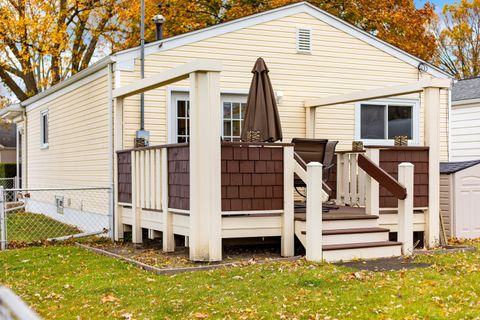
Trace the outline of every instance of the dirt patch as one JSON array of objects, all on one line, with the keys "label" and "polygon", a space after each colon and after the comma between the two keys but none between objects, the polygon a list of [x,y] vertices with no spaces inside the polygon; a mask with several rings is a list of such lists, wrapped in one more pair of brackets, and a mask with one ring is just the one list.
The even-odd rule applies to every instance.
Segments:
[{"label": "dirt patch", "polygon": [[408,257],[394,257],[390,258],[386,258],[371,260],[363,260],[347,262],[338,263],[338,265],[349,267],[361,270],[374,271],[395,271],[407,269],[424,268],[430,267],[430,264],[424,263],[418,263],[414,261],[414,258]]},{"label": "dirt patch", "polygon": [[278,247],[270,245],[238,245],[224,246],[223,255],[224,259],[220,262],[194,262],[189,260],[189,255],[188,248],[184,247],[176,247],[175,252],[171,253],[167,253],[163,252],[161,242],[157,241],[148,241],[142,244],[134,244],[126,242],[106,243],[88,243],[87,245],[91,247],[101,249],[119,256],[137,261],[141,263],[162,269],[194,267],[217,265],[242,265],[277,260],[282,258]]}]

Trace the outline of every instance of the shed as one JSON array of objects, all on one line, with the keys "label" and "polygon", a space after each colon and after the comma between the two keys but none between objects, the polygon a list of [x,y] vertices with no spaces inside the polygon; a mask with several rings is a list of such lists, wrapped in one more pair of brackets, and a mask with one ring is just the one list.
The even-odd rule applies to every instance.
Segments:
[{"label": "shed", "polygon": [[480,238],[480,160],[469,161],[441,163],[440,168],[440,205],[445,231],[448,238]]}]

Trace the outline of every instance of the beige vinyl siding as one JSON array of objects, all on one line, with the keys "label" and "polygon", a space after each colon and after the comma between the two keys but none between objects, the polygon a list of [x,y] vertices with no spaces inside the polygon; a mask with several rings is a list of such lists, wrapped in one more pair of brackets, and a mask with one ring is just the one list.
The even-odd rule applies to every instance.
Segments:
[{"label": "beige vinyl siding", "polygon": [[[105,75],[84,85],[43,104],[27,113],[28,121],[27,139],[28,147],[28,168],[27,176],[29,188],[42,187],[70,187],[93,186],[108,187],[108,85],[107,76]],[[48,109],[48,135],[49,147],[43,150],[40,145],[40,115],[42,111]]]},{"label": "beige vinyl siding", "polygon": [[452,156],[452,161],[459,161],[476,160],[480,159],[480,103],[476,103],[452,107],[452,122],[451,120],[452,128],[451,134],[452,142],[451,148]]},{"label": "beige vinyl siding", "polygon": [[452,220],[451,222],[453,199],[453,192],[451,182],[453,175],[441,174],[440,177],[440,209],[441,213],[446,234],[449,239],[452,235]]},{"label": "beige vinyl siding", "polygon": [[[300,13],[276,20],[260,24],[151,55],[146,57],[146,76],[154,75],[197,58],[222,60],[221,86],[223,90],[249,90],[251,75],[251,70],[256,59],[261,56],[267,61],[274,90],[283,91],[284,95],[279,105],[279,109],[285,140],[297,137],[304,137],[306,133],[304,101],[308,99],[406,83],[417,81],[419,76],[416,68],[305,13]],[[340,140],[339,148],[346,149],[354,138],[354,111],[353,104],[318,108],[316,126],[317,137]],[[148,92],[145,96],[145,128],[151,132],[151,144],[167,143],[167,92],[166,87]],[[128,98],[125,104],[125,147],[132,147],[135,132],[139,127],[139,97]],[[311,27],[312,31],[312,54],[300,54],[296,52],[296,29],[301,26]],[[138,79],[140,62],[136,61],[135,72],[121,71],[122,86]],[[172,87],[188,87],[188,81],[183,81]],[[442,157],[446,157],[447,146],[442,148]],[[423,127],[423,115],[420,126]]]}]

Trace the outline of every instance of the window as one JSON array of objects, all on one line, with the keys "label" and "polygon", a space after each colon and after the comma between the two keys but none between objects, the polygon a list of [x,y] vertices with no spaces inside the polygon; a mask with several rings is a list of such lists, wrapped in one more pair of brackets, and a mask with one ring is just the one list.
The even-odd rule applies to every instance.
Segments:
[{"label": "window", "polygon": [[49,130],[48,125],[49,125],[48,120],[48,110],[42,110],[40,116],[40,138],[41,148],[47,148],[49,143],[48,134]]},{"label": "window", "polygon": [[[246,105],[247,96],[243,94],[222,94],[221,101],[222,115],[222,136],[225,141],[236,141],[240,139],[241,129],[243,122]],[[190,127],[189,124],[190,115],[189,110],[190,106],[188,93],[184,92],[172,92],[172,104],[171,108],[172,112],[172,121],[173,125],[171,129],[171,137],[170,141],[173,143],[178,143],[189,142]]]},{"label": "window", "polygon": [[394,100],[382,102],[375,101],[373,102],[363,102],[356,105],[356,139],[361,140],[368,144],[393,144],[393,141],[396,136],[407,136],[411,143],[418,143],[418,101],[408,100]]}]

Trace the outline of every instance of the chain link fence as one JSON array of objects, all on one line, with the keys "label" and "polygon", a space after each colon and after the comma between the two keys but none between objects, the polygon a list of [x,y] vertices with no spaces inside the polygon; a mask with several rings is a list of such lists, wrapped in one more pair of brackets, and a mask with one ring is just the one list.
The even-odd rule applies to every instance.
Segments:
[{"label": "chain link fence", "polygon": [[0,185],[0,233],[1,249],[29,244],[40,243],[47,241],[59,241],[73,238],[96,235],[111,236],[113,223],[112,210],[112,193],[110,188],[54,188],[32,189],[3,189]]}]

